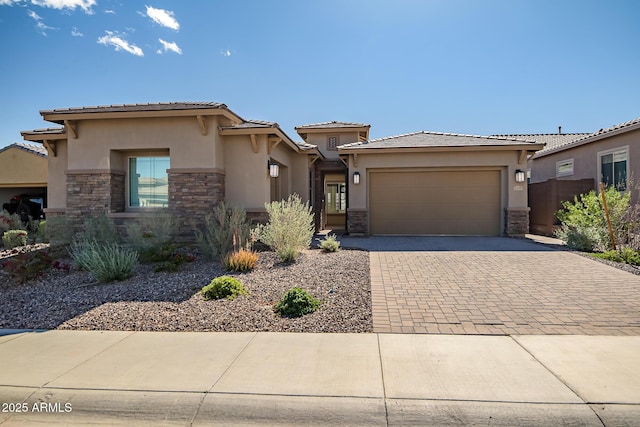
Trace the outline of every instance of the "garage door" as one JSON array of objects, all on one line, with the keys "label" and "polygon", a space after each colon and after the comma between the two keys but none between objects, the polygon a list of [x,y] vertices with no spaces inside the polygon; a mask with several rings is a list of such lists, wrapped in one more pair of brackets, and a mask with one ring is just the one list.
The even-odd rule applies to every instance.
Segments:
[{"label": "garage door", "polygon": [[369,198],[370,230],[371,234],[425,234],[466,235],[501,235],[501,217],[500,170],[479,170],[477,171],[425,171],[403,172],[371,172],[369,176]]}]

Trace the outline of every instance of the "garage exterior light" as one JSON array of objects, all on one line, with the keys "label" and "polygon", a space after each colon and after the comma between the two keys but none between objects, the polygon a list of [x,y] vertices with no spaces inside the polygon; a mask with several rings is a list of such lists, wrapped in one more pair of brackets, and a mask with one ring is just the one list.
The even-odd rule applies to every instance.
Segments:
[{"label": "garage exterior light", "polygon": [[271,178],[277,178],[279,175],[279,166],[277,163],[270,161],[268,161],[268,164],[269,174]]},{"label": "garage exterior light", "polygon": [[356,185],[360,183],[360,173],[358,172],[354,172],[353,177],[353,183]]},{"label": "garage exterior light", "polygon": [[526,177],[526,175],[524,171],[519,169],[515,171],[515,180],[517,183],[521,183],[525,181]]}]

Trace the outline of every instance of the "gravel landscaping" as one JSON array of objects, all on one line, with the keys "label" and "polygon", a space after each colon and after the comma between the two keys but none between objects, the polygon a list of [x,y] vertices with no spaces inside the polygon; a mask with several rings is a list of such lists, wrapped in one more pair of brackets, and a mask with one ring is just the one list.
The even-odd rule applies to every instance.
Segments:
[{"label": "gravel landscaping", "polygon": [[[153,265],[145,264],[140,265],[135,276],[124,281],[107,284],[97,284],[89,273],[73,269],[69,272],[51,269],[40,279],[23,284],[11,284],[5,271],[0,271],[0,328],[161,331],[277,331],[304,332],[372,332],[372,324],[368,252],[356,250],[340,250],[334,253],[325,253],[318,250],[304,250],[294,264],[281,264],[273,252],[261,252],[257,267],[250,273],[231,273],[251,292],[232,301],[226,299],[207,301],[197,292],[215,277],[227,274],[218,263],[206,261],[200,256],[196,256],[196,261],[187,264],[177,273],[155,272]],[[272,307],[287,290],[296,286],[301,287],[323,302],[317,311],[299,318],[282,318],[274,313]]]}]

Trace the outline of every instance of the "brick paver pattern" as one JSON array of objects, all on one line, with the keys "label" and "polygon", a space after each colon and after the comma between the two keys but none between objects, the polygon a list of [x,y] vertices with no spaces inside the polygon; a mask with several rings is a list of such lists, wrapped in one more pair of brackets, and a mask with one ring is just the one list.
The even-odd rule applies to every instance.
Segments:
[{"label": "brick paver pattern", "polygon": [[640,335],[640,277],[579,255],[563,251],[462,251],[420,252],[370,252],[372,303],[374,332],[465,334],[569,334],[592,335]]}]

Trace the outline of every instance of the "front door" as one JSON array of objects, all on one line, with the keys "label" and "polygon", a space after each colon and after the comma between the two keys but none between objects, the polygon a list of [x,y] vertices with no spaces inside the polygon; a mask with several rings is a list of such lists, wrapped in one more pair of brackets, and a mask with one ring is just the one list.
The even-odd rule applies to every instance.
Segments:
[{"label": "front door", "polygon": [[325,187],[325,209],[324,228],[329,229],[345,229],[346,219],[346,185],[344,181],[339,182],[335,181],[327,181]]}]

